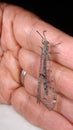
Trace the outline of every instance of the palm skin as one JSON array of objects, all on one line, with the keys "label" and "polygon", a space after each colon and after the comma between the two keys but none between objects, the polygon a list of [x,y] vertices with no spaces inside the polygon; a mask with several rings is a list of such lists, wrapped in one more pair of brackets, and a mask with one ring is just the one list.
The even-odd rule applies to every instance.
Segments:
[{"label": "palm skin", "polygon": [[[38,126],[45,130],[73,130],[73,78],[73,49],[72,51],[73,45],[73,38],[50,25],[40,19],[35,15],[34,14],[19,7],[0,3],[0,103],[13,105],[14,109],[22,115],[31,123]],[[60,52],[60,54],[58,55],[53,55],[54,63],[53,62],[54,66],[53,69],[55,82],[56,86],[57,96],[57,101],[55,109],[52,111],[48,111],[48,110],[42,103],[38,104],[36,99],[37,93],[38,76],[41,53],[41,48],[42,46],[40,38],[36,32],[36,30],[40,30],[40,32],[44,32],[42,31],[46,29],[47,31],[46,36],[49,42],[52,44],[58,43],[62,41],[61,45],[56,47],[56,51]],[[27,74],[25,77],[24,82],[24,86],[21,86],[20,81],[20,74],[22,69],[26,70]]]}]

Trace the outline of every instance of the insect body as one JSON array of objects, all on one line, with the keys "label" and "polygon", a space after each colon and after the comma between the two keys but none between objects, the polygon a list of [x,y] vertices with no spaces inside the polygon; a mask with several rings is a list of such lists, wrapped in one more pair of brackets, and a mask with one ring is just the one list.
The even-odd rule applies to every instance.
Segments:
[{"label": "insect body", "polygon": [[[52,60],[50,52],[50,47],[49,43],[50,44],[47,40],[45,36],[45,30],[43,33],[43,37],[37,30],[37,34],[38,32],[39,34],[42,38],[42,43],[44,47],[43,46],[42,51],[40,65],[39,75],[38,84],[38,90],[37,94],[38,92],[37,99],[37,103],[38,101],[40,104],[40,100],[49,110],[51,110],[55,107],[56,101],[56,97],[55,86],[53,78],[52,69]],[[49,70],[48,68],[49,66]]]}]

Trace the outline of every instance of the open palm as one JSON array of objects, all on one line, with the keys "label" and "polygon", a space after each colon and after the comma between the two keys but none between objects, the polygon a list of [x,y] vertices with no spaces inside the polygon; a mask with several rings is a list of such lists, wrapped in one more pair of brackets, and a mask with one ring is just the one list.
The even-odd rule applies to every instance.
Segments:
[{"label": "open palm", "polygon": [[[46,130],[73,130],[73,38],[41,20],[36,16],[30,12],[18,7],[1,3],[0,6],[0,103],[12,104],[16,111],[23,115],[27,120],[33,124]],[[55,82],[56,86],[57,96],[57,101],[55,109],[52,111],[48,111],[48,110],[42,103],[38,104],[36,98],[37,94],[38,78],[41,50],[42,44],[39,36],[36,32],[36,30],[39,30],[42,34],[43,30],[47,30],[46,35],[46,36],[48,40],[51,44],[55,44],[61,42],[63,43],[56,47],[56,51],[60,52],[59,55],[53,55],[54,62],[54,66],[53,69]],[[22,69],[24,69],[27,73],[24,80],[24,88],[20,83],[20,74]]]}]

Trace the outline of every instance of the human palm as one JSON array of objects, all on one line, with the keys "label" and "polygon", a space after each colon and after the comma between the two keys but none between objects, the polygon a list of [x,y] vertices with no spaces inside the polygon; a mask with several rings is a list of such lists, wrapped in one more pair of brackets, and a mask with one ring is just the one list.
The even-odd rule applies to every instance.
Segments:
[{"label": "human palm", "polygon": [[[0,103],[11,104],[12,104],[16,111],[23,115],[27,120],[33,124],[46,130],[73,130],[73,48],[73,38],[41,20],[36,16],[30,12],[18,7],[1,3],[0,6],[0,59]],[[54,110],[52,111],[48,111],[48,110],[42,103],[38,104],[36,99],[37,95],[38,78],[41,50],[42,44],[39,36],[36,32],[36,29],[43,33],[43,30],[47,30],[46,35],[46,36],[48,40],[52,45],[61,42],[63,43],[56,47],[56,51],[58,51],[60,55],[53,55],[54,63],[54,67],[52,68],[54,73],[54,77],[56,86],[57,96],[57,102]],[[21,85],[20,80],[20,74],[22,69],[24,69],[27,73],[24,79],[24,87]]]}]

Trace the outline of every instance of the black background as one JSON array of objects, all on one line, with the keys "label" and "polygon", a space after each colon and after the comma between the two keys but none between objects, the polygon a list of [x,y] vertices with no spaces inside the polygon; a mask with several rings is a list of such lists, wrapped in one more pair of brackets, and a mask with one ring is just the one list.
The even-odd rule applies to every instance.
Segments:
[{"label": "black background", "polygon": [[65,2],[67,3],[62,2],[52,1],[51,2],[48,0],[12,0],[14,1],[8,0],[0,0],[0,2],[5,2],[20,6],[21,7],[22,7],[30,11],[31,11],[40,17],[45,21],[53,25],[66,33],[72,36],[73,36],[73,7],[71,7],[72,3],[68,2],[70,3]]}]

